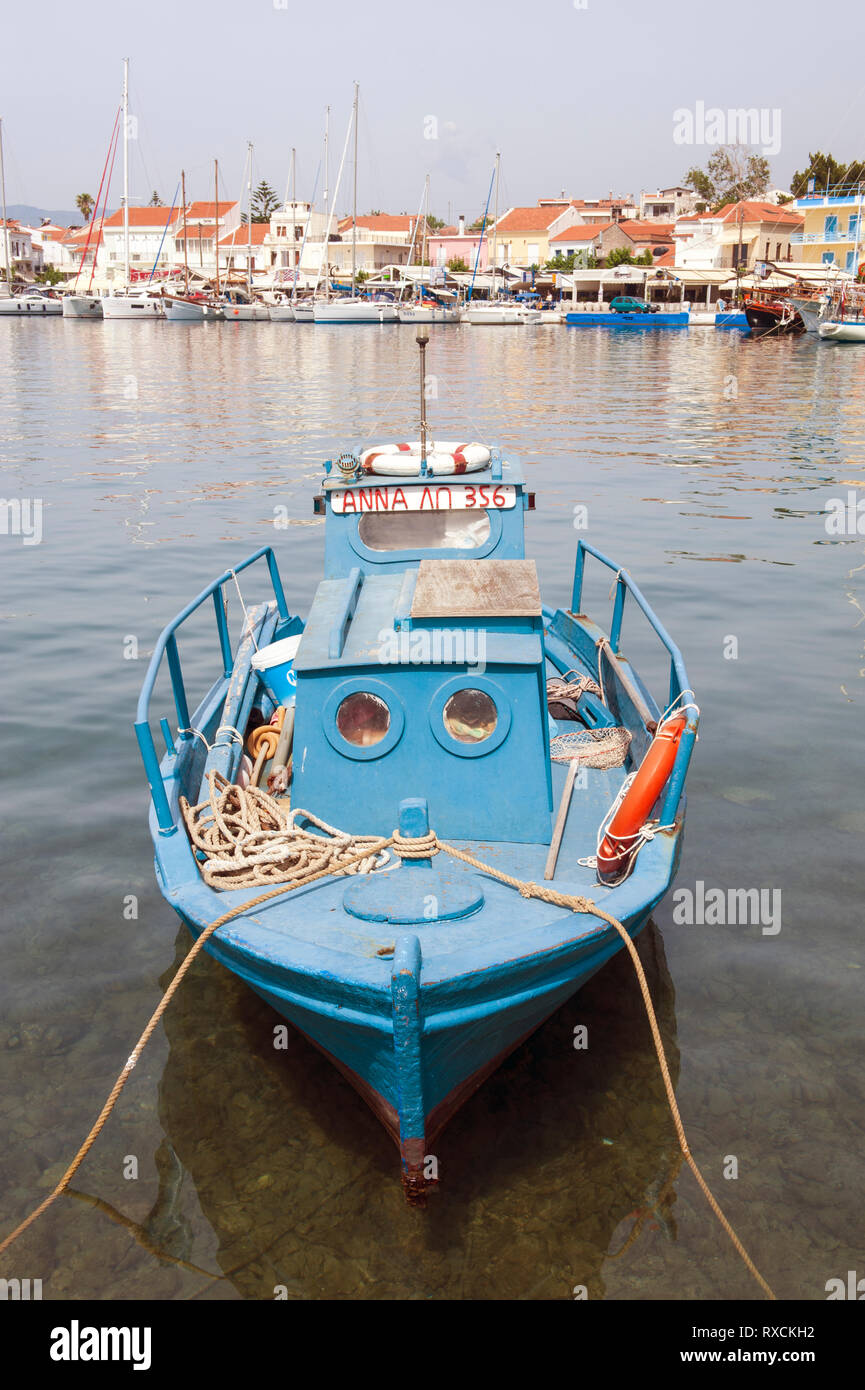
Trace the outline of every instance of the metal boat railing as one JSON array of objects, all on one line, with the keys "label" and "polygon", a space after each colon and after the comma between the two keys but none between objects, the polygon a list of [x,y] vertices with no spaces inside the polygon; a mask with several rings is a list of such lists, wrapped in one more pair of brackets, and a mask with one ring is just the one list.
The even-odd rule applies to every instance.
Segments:
[{"label": "metal boat railing", "polygon": [[[667,786],[661,819],[663,824],[670,824],[675,817],[697,733],[699,714],[688,679],[682,654],[629,574],[608,557],[585,541],[579,539],[575,563],[571,609],[574,615],[580,614],[586,553],[591,555],[615,574],[615,593],[609,636],[611,650],[618,657],[627,594],[631,595],[670,656],[670,680],[668,706],[679,700],[687,719]],[[687,703],[688,694],[693,698]]]},{"label": "metal boat railing", "polygon": [[[226,583],[234,581],[236,575],[262,559],[266,559],[272,588],[280,620],[287,622],[289,615],[275,555],[272,547],[263,547],[213,581],[171,620],[159,636],[140,693],[134,727],[151,792],[160,832],[166,835],[174,830],[175,824],[164,786],[150,722],[150,702],[163,659],[167,658],[180,739],[185,740],[195,737],[190,730],[190,714],[176,637],[179,628],[209,597],[213,600],[224,678],[229,679],[233,668],[235,653],[232,647],[222,589]],[[160,725],[167,752],[174,751],[174,742],[167,719],[161,717]]]}]

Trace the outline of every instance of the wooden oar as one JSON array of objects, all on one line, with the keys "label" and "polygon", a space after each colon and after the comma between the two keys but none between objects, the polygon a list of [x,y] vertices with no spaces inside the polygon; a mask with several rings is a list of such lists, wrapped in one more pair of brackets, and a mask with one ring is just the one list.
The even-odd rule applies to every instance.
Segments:
[{"label": "wooden oar", "polygon": [[570,759],[564,787],[558,810],[550,848],[545,868],[544,880],[553,880],[558,855],[563,835],[577,771],[579,759]]}]

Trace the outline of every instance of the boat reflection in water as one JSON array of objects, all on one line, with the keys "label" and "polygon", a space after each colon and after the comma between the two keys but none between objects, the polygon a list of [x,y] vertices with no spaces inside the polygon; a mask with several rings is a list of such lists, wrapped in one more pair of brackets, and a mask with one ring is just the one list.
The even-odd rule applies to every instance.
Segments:
[{"label": "boat reflection in water", "polygon": [[[170,1256],[222,1276],[203,1284],[199,1298],[225,1298],[227,1282],[244,1298],[568,1298],[583,1284],[590,1299],[605,1296],[604,1261],[620,1252],[631,1269],[649,1232],[658,1225],[673,1240],[674,1185],[681,1160],[632,963],[622,952],[506,1061],[455,1117],[436,1147],[444,1182],[424,1213],[407,1206],[392,1179],[392,1142],[359,1096],[320,1053],[232,974],[202,952],[163,1019],[170,1050],[159,1088],[159,1119],[218,1242],[215,1260],[209,1231],[189,1242],[181,1208],[185,1206],[174,1165],[163,1163],[156,1207]],[[674,1084],[679,1070],[672,985],[660,935],[651,921],[635,942],[649,981]],[[188,949],[188,935],[180,930],[174,964],[161,981],[165,988]],[[587,1029],[587,1048],[575,1048],[580,1025]]]}]

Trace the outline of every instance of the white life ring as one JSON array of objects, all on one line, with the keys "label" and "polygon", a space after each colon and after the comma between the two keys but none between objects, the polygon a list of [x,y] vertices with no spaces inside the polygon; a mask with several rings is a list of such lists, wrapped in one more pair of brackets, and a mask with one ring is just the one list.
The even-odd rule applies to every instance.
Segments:
[{"label": "white life ring", "polygon": [[[489,449],[481,444],[437,441],[430,441],[427,446],[427,470],[434,475],[462,474],[482,470],[489,465],[491,454]],[[420,475],[421,445],[419,441],[376,446],[363,452],[360,457],[362,470],[367,473],[390,476],[416,476]]]}]

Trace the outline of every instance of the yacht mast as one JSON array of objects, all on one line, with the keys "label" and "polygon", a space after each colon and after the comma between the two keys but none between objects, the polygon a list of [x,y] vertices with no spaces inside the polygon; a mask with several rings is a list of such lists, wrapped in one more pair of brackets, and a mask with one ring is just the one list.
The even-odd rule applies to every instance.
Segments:
[{"label": "yacht mast", "polygon": [[252,236],[251,237],[252,215],[251,205],[252,195],[252,182],[253,148],[252,142],[248,142],[248,175],[247,190],[248,194],[247,225],[248,232],[247,245],[247,286],[250,302],[252,298],[252,283],[251,260]]},{"label": "yacht mast", "polygon": [[351,293],[354,299],[356,287],[356,260],[357,176],[358,128],[358,98],[359,84],[355,80],[354,87],[354,105],[353,109],[354,129],[354,161],[353,200],[352,239],[352,273],[351,282],[352,286]]},{"label": "yacht mast", "polygon": [[122,97],[124,145],[123,150],[123,223],[125,271],[126,285],[129,286],[131,273],[130,264],[130,249],[128,191],[128,146],[129,126],[128,103],[128,81],[129,59],[125,58],[124,63],[123,98]]},{"label": "yacht mast", "polygon": [[493,299],[496,295],[497,239],[498,204],[499,192],[499,178],[500,154],[497,151],[495,165],[495,191],[493,245],[493,272],[492,283]]},{"label": "yacht mast", "polygon": [[291,154],[291,188],[292,210],[292,240],[290,261],[293,271],[295,266],[296,254],[296,151],[293,146]]},{"label": "yacht mast", "polygon": [[325,276],[325,298],[328,302],[330,297],[329,272],[329,241],[330,227],[329,204],[329,123],[330,107],[327,105],[325,114],[324,163],[324,195],[325,239],[323,253]]},{"label": "yacht mast", "polygon": [[182,170],[181,180],[183,215],[184,262],[185,289],[185,293],[189,295],[189,278],[188,261],[187,238],[186,200],[185,189],[185,171]]},{"label": "yacht mast", "polygon": [[429,207],[430,174],[427,174],[425,184],[424,223],[423,229],[422,252],[422,257],[421,262],[422,270],[426,266],[427,252],[427,238]]},{"label": "yacht mast", "polygon": [[215,160],[215,208],[214,231],[215,266],[216,270],[215,277],[216,294],[218,298],[220,292],[219,269],[219,202],[218,179],[218,160]]},{"label": "yacht mast", "polygon": [[6,279],[7,292],[11,297],[12,291],[12,283],[10,265],[9,234],[6,209],[5,176],[3,157],[2,128],[2,119],[0,119],[0,194],[2,194],[2,208]]}]

